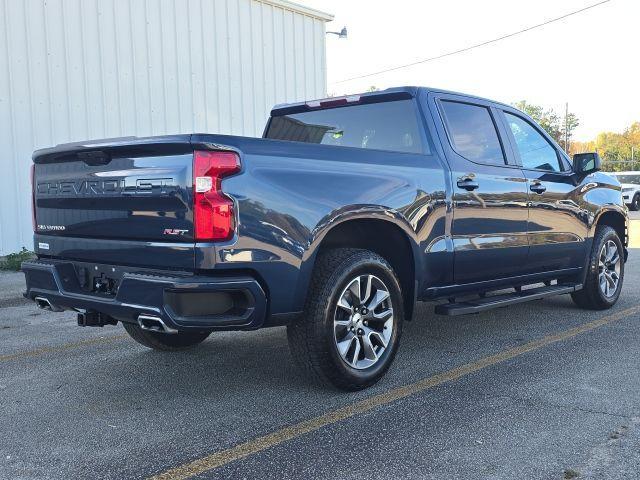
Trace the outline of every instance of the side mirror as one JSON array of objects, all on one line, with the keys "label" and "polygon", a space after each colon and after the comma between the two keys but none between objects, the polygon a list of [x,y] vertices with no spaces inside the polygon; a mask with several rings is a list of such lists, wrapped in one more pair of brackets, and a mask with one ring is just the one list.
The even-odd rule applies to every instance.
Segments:
[{"label": "side mirror", "polygon": [[598,153],[592,152],[587,153],[581,153],[573,155],[573,168],[576,173],[589,173],[601,170],[601,160]]}]

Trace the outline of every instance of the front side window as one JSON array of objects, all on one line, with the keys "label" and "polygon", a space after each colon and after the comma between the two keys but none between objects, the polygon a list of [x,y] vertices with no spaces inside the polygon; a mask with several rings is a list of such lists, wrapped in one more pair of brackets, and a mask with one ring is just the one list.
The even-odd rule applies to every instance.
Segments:
[{"label": "front side window", "polygon": [[471,161],[499,165],[505,165],[505,158],[492,117],[488,108],[482,106],[450,101],[441,101],[446,122],[453,146],[458,153]]},{"label": "front side window", "polygon": [[562,170],[560,166],[559,159],[556,150],[529,122],[518,116],[505,112],[506,121],[515,139],[516,146],[520,156],[523,168],[527,169],[544,170],[557,172]]},{"label": "front side window", "polygon": [[265,137],[271,139],[339,146],[413,153],[423,153],[423,148],[418,119],[413,101],[409,100],[394,101],[321,109],[304,112],[273,116]]}]

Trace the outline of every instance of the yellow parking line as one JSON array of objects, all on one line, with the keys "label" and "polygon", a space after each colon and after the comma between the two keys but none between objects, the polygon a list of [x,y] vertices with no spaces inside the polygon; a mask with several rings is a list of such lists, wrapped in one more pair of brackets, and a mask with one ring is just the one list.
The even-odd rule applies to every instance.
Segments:
[{"label": "yellow parking line", "polygon": [[45,347],[37,349],[9,354],[0,355],[0,361],[7,361],[30,357],[39,356],[47,353],[65,351],[74,348],[85,346],[98,344],[123,339],[127,337],[127,335],[118,335],[116,336],[100,337],[81,341],[68,343],[51,347]]},{"label": "yellow parking line", "polygon": [[501,363],[524,354],[596,329],[602,326],[640,312],[640,306],[635,306],[606,316],[592,322],[515,347],[447,371],[357,402],[313,418],[248,441],[225,450],[219,451],[151,477],[151,480],[180,480],[189,478],[212,470],[296,438],[324,427],[363,413],[380,406],[388,404],[445,383],[450,382],[493,365]]}]

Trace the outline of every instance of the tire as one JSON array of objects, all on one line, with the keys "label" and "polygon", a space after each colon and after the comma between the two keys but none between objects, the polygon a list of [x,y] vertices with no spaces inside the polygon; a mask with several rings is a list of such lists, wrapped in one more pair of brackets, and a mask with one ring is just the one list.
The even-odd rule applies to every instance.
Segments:
[{"label": "tire", "polygon": [[632,211],[638,211],[640,208],[640,193],[636,193],[633,198],[629,208]]},{"label": "tire", "polygon": [[[571,294],[573,300],[579,307],[594,310],[602,310],[610,308],[617,302],[622,288],[624,277],[624,251],[622,243],[618,235],[614,229],[608,226],[603,226],[597,228],[587,266],[588,271],[583,289]],[[618,278],[614,286],[612,281]],[[615,248],[615,254],[610,253]]]},{"label": "tire", "polygon": [[387,261],[375,253],[365,250],[340,248],[321,253],[317,259],[302,318],[287,327],[288,342],[294,359],[304,372],[317,381],[344,390],[353,391],[366,388],[377,382],[389,368],[398,349],[404,315],[402,294],[398,278]]},{"label": "tire", "polygon": [[187,349],[203,342],[210,334],[210,332],[180,332],[176,334],[171,334],[152,332],[141,329],[139,325],[122,322],[123,326],[127,333],[137,342],[151,349],[162,351],[177,351]]}]

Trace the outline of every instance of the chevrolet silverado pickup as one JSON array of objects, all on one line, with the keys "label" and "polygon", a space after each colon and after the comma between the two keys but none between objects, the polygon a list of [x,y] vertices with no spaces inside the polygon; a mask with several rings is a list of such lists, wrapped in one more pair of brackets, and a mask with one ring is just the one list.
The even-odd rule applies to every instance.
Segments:
[{"label": "chevrolet silverado pickup", "polygon": [[404,322],[412,319],[416,301],[433,302],[436,315],[459,315],[567,293],[580,308],[609,309],[620,297],[627,255],[628,217],[619,181],[601,172],[598,154],[586,153],[570,157],[527,115],[509,106],[473,96],[419,87],[401,87],[378,92],[275,106],[261,138],[200,134],[115,139],[68,144],[36,151],[33,156],[33,213],[36,260],[23,263],[28,297],[44,309],[76,311],[80,326],[122,325],[134,340],[153,349],[171,351],[194,346],[218,330],[248,330],[285,325],[293,359],[312,377],[341,389],[354,390],[372,385],[387,371],[398,349]]}]

